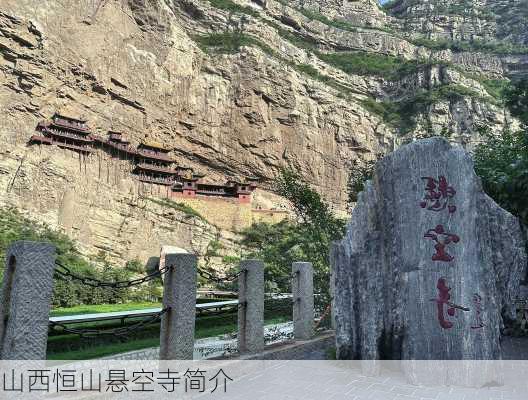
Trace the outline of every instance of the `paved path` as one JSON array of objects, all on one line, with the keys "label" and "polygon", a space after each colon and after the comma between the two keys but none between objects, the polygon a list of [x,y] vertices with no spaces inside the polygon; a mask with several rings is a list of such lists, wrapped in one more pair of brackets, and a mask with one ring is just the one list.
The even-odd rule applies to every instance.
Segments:
[{"label": "paved path", "polygon": [[251,372],[229,384],[227,393],[204,394],[200,399],[229,400],[351,400],[526,400],[528,391],[528,361],[519,366],[521,374],[512,380],[507,377],[504,385],[478,388],[431,385],[410,385],[400,372],[384,368],[379,376],[370,376],[363,373],[357,363],[349,365],[322,361],[315,362],[286,361],[282,363],[261,364],[259,372]]}]

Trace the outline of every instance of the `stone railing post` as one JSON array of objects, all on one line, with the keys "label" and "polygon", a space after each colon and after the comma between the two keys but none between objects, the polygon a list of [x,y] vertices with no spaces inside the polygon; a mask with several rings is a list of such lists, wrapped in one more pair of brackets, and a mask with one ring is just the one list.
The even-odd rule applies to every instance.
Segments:
[{"label": "stone railing post", "polygon": [[172,267],[165,273],[163,300],[162,308],[171,308],[161,317],[160,340],[160,360],[193,360],[196,307],[197,258],[192,254],[166,254],[165,264]]},{"label": "stone railing post", "polygon": [[294,330],[294,338],[298,340],[307,340],[312,338],[314,333],[314,301],[313,278],[313,268],[312,263],[306,262],[294,262],[292,265],[292,277],[293,316]]},{"label": "stone railing post", "polygon": [[240,353],[254,353],[264,350],[264,262],[257,260],[246,260],[241,262],[240,267],[240,274],[238,278],[239,301],[238,318],[238,348]]},{"label": "stone railing post", "polygon": [[53,290],[53,277],[55,266],[55,246],[49,243],[22,241],[11,244],[6,253],[6,267],[3,280],[0,308],[0,355],[2,360],[45,360],[49,325],[49,315]]}]

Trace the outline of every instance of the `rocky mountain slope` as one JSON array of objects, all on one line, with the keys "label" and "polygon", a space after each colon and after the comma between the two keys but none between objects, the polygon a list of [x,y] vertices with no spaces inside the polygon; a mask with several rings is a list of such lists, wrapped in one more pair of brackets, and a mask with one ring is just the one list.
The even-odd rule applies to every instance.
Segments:
[{"label": "rocky mountain slope", "polygon": [[[0,8],[0,101],[3,117],[0,121],[0,166],[1,204],[11,204],[46,222],[65,229],[85,246],[86,253],[109,251],[117,262],[136,257],[145,260],[156,253],[161,243],[187,247],[190,241],[216,235],[214,226],[196,226],[177,212],[167,220],[167,209],[144,199],[163,195],[157,187],[138,187],[128,174],[126,165],[99,154],[83,157],[64,149],[25,146],[38,122],[57,111],[86,118],[94,131],[103,136],[109,129],[125,132],[133,144],[153,139],[171,148],[171,157],[216,181],[253,174],[261,178],[264,192],[273,193],[272,180],[282,166],[293,166],[340,211],[346,208],[349,171],[391,150],[412,137],[443,135],[463,144],[475,142],[483,126],[496,131],[518,125],[502,104],[500,92],[511,76],[527,71],[525,7],[521,1],[515,2],[516,12],[503,1],[454,2],[398,0],[383,10],[374,0],[66,0],[60,1],[4,0]],[[233,233],[223,231],[220,236],[230,243]]]}]

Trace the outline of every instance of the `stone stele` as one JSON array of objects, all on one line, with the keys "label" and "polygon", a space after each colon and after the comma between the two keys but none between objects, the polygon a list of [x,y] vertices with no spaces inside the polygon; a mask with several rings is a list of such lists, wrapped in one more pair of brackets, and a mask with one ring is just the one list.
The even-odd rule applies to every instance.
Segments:
[{"label": "stone stele", "polygon": [[475,174],[471,157],[463,149],[440,138],[431,138],[411,143],[388,155],[377,164],[372,180],[367,183],[352,214],[344,239],[334,244],[331,254],[333,272],[337,359],[466,360],[489,360],[501,358],[500,336],[504,318],[514,318],[514,303],[526,266],[526,255],[522,229],[519,220],[502,209],[483,192],[480,180]]}]

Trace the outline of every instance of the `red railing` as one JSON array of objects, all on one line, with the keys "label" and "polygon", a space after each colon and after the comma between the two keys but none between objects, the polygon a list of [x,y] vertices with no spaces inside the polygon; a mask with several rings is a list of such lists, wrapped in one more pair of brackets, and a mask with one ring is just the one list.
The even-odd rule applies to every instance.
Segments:
[{"label": "red railing", "polygon": [[82,152],[90,153],[94,150],[93,149],[87,146],[82,146],[66,143],[55,141],[52,143],[62,148],[66,148]]},{"label": "red railing", "polygon": [[144,175],[139,175],[138,178],[140,181],[145,182],[158,184],[165,185],[169,186],[173,184],[173,179],[169,178],[165,178],[155,177]]},{"label": "red railing", "polygon": [[137,151],[137,155],[145,158],[159,160],[172,163],[175,161],[167,155],[163,153],[157,152],[151,152],[143,150],[138,149]]}]

